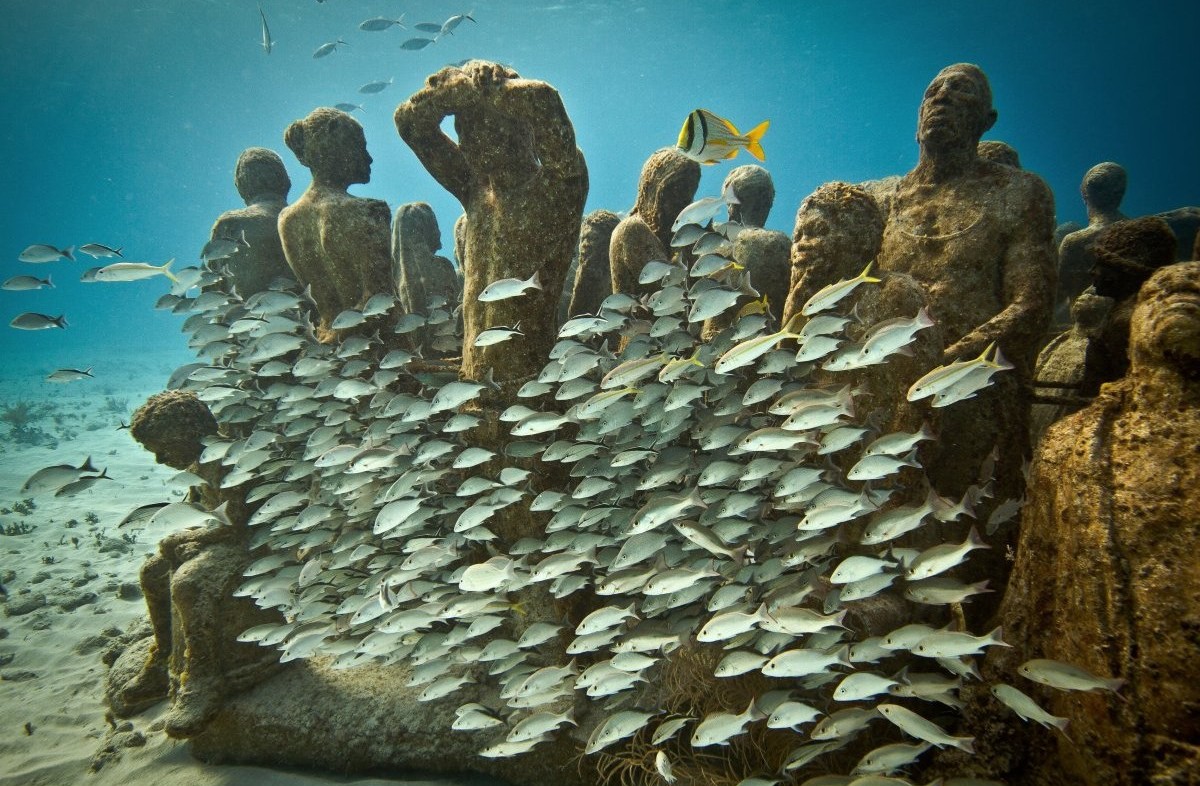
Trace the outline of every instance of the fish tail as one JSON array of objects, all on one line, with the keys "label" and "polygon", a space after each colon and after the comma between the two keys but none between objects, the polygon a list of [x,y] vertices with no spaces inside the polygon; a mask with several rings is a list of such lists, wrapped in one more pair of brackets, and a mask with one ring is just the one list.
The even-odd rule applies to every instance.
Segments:
[{"label": "fish tail", "polygon": [[178,278],[174,274],[169,271],[176,258],[172,258],[165,263],[161,267],[162,272],[168,279],[177,284],[180,283]]},{"label": "fish tail", "polygon": [[76,261],[74,254],[76,246],[69,246],[61,251],[62,255],[71,261]]},{"label": "fish tail", "polygon": [[874,260],[870,261],[858,276],[863,283],[880,283],[880,279],[869,275],[869,272]]},{"label": "fish tail", "polygon": [[528,282],[530,286],[539,290],[544,290],[540,280],[540,268],[531,277]]},{"label": "fish tail", "polygon": [[53,323],[58,327],[64,329],[70,325],[65,318],[65,314],[64,314],[52,319]]},{"label": "fish tail", "polygon": [[46,285],[50,288],[56,288],[52,281],[52,277],[49,273],[45,281]]},{"label": "fish tail", "polygon": [[783,327],[782,332],[793,338],[799,338],[799,331],[807,320],[801,312],[796,312]]},{"label": "fish tail", "polygon": [[753,156],[760,161],[765,161],[765,154],[760,141],[762,137],[768,129],[770,122],[768,119],[751,130],[745,135],[747,141],[746,150]]}]

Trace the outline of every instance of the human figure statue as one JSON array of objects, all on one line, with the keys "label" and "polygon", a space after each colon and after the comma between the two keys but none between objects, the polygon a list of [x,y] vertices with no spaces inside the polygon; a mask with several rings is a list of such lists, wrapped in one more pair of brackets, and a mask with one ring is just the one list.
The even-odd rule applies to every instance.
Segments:
[{"label": "human figure statue", "polygon": [[273,280],[280,277],[292,278],[292,272],[285,258],[278,230],[278,215],[285,208],[291,183],[279,154],[266,148],[252,147],[242,152],[237,161],[234,176],[235,185],[246,207],[225,212],[214,222],[209,240],[225,239],[235,241],[234,251],[219,263],[225,269],[235,291],[244,298],[267,289]]},{"label": "human figure statue", "polygon": [[1102,162],[1089,169],[1081,183],[1080,192],[1087,211],[1088,226],[1064,236],[1059,247],[1059,276],[1055,310],[1065,314],[1072,300],[1091,284],[1091,271],[1095,263],[1092,247],[1101,231],[1109,225],[1127,218],[1120,208],[1127,186],[1126,169],[1113,162]]},{"label": "human figure statue", "polygon": [[[1129,373],[1121,380],[1105,385],[1092,405],[1053,424],[1045,435],[1032,466],[1019,546],[1001,616],[1007,648],[993,648],[987,663],[997,678],[1026,690],[1047,712],[1070,719],[1065,736],[1056,734],[1046,765],[1064,767],[1066,776],[1054,782],[1124,786],[1154,783],[1193,783],[1200,768],[1200,686],[1194,671],[1200,655],[1196,624],[1200,617],[1200,530],[1195,525],[1200,500],[1200,362],[1200,262],[1161,267],[1141,288],[1131,320]],[[1030,658],[1048,658],[1076,665],[1099,677],[1124,680],[1117,697],[1107,691],[1067,692],[1044,689],[1016,674],[1017,667]],[[1038,772],[1043,762],[1020,762]]]},{"label": "human figure statue", "polygon": [[[758,165],[744,165],[734,169],[726,176],[721,193],[731,190],[738,201],[729,208],[729,219],[742,225],[734,240],[733,259],[749,273],[752,286],[766,298],[772,315],[778,319],[782,314],[789,291],[791,267],[790,262],[790,240],[785,233],[764,228],[775,197],[774,185],[769,172]],[[729,310],[729,317],[737,312],[733,309]]]},{"label": "human figure statue", "polygon": [[461,302],[461,282],[459,274],[450,260],[435,253],[442,248],[440,229],[431,206],[422,201],[400,205],[394,214],[392,241],[393,277],[397,284],[398,302],[406,313],[425,313],[431,299],[443,299],[454,308]]},{"label": "human figure statue", "polygon": [[[464,351],[462,375],[480,381],[489,371],[500,385],[529,377],[539,371],[557,335],[557,304],[576,244],[588,185],[586,163],[576,144],[573,127],[557,92],[545,82],[523,79],[514,71],[498,64],[475,60],[460,67],[449,66],[430,76],[423,87],[397,108],[394,118],[398,132],[437,181],[461,202],[467,215],[464,267]],[[480,303],[479,294],[493,282],[514,278],[531,284],[521,295]],[[474,347],[475,337],[485,329],[518,324],[522,334],[500,344]],[[443,132],[440,125],[447,116],[453,116],[457,143]]]},{"label": "human figure statue", "polygon": [[319,314],[318,336],[325,342],[335,337],[329,326],[342,310],[360,308],[375,293],[395,293],[390,250],[390,211],[385,201],[352,196],[346,192],[349,185],[369,182],[372,159],[368,153],[362,126],[349,113],[323,106],[288,126],[284,140],[302,164],[312,171],[312,183],[302,196],[280,213],[279,229],[288,263],[301,283],[310,289]]},{"label": "human figure statue", "polygon": [[207,480],[198,501],[208,507],[222,501],[223,520],[214,520],[211,525],[181,530],[167,535],[142,568],[140,576],[153,632],[153,641],[137,672],[124,683],[110,685],[109,696],[115,715],[131,715],[170,695],[172,705],[164,720],[168,735],[182,739],[197,734],[219,711],[226,697],[250,687],[273,673],[279,651],[237,641],[237,634],[254,625],[282,621],[277,612],[260,610],[251,599],[232,597],[242,582],[242,571],[251,560],[245,501],[236,490],[220,490],[220,465],[199,465],[203,437],[217,433],[217,424],[207,406],[190,391],[171,390],[151,397],[132,417],[130,433],[163,463],[177,469],[189,469]]},{"label": "human figure statue", "polygon": [[1102,383],[1117,380],[1124,376],[1128,368],[1130,321],[1140,288],[1156,270],[1175,261],[1175,238],[1166,222],[1157,216],[1147,216],[1113,223],[1097,234],[1091,249],[1091,255],[1094,260],[1091,276],[1093,294],[1111,299],[1113,306],[1099,331],[1085,376],[1087,383],[1079,392],[1084,396],[1095,396]]},{"label": "human figure statue", "polygon": [[669,260],[672,255],[671,245],[672,225],[679,213],[693,201],[700,181],[700,165],[686,156],[676,147],[658,149],[644,164],[639,179],[637,196],[634,206],[613,232],[610,245],[610,259],[613,291],[635,296],[648,293],[653,289],[639,284],[638,279],[646,263],[655,260]]},{"label": "human figure statue", "polygon": [[1021,166],[1018,152],[1009,144],[999,140],[983,140],[977,144],[977,153],[980,159],[1005,165],[1019,169]]},{"label": "human figure statue", "polygon": [[605,298],[612,294],[612,283],[609,253],[611,237],[620,220],[616,214],[608,210],[598,209],[586,215],[581,226],[578,250],[574,266],[574,276],[568,276],[568,287],[564,287],[565,308],[560,316],[560,321],[584,314],[596,314]]},{"label": "human figure statue", "polygon": [[1114,304],[1113,299],[1085,290],[1071,302],[1071,327],[1053,338],[1039,354],[1034,373],[1034,401],[1031,414],[1031,444],[1036,447],[1048,427],[1057,420],[1086,406],[1091,396],[1099,389],[1100,380],[1091,376],[1101,372],[1107,380],[1113,378],[1107,368],[1112,361],[1100,348],[1100,337]]}]

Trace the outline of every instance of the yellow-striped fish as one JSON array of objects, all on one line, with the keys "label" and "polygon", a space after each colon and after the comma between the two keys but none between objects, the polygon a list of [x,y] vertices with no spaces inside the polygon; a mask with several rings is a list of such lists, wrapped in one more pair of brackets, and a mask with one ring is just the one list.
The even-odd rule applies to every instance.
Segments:
[{"label": "yellow-striped fish", "polygon": [[677,145],[688,157],[703,164],[713,164],[720,160],[735,157],[739,149],[744,149],[760,161],[765,160],[765,154],[759,141],[768,129],[769,121],[764,121],[744,135],[729,121],[705,109],[697,109],[689,114],[681,130]]}]

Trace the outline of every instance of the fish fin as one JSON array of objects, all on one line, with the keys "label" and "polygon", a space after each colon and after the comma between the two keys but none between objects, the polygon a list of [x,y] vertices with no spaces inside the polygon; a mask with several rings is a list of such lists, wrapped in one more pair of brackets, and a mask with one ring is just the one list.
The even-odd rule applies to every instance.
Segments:
[{"label": "fish fin", "polygon": [[68,259],[72,261],[76,261],[74,254],[75,246],[69,246],[62,250],[62,255]]},{"label": "fish fin", "polygon": [[765,154],[760,141],[762,137],[768,129],[770,121],[766,120],[761,123],[745,135],[747,142],[746,151],[760,161],[765,161]]},{"label": "fish fin", "polygon": [[869,272],[874,260],[868,262],[859,276],[864,283],[880,283],[880,279],[869,275]]},{"label": "fish fin", "polygon": [[52,275],[48,274],[45,282],[49,288],[55,288],[55,286],[52,281]]},{"label": "fish fin", "polygon": [[172,258],[161,266],[162,274],[168,277],[168,279],[177,284],[180,283],[178,278],[174,274],[169,271],[176,258]]},{"label": "fish fin", "polygon": [[727,154],[722,157],[726,160],[731,159],[736,157],[737,151],[736,147]]}]

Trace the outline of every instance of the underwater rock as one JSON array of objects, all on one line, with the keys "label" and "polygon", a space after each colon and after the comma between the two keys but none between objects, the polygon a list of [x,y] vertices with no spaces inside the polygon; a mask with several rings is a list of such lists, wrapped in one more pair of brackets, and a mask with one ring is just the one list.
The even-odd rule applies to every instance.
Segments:
[{"label": "underwater rock", "polygon": [[[1200,766],[1200,688],[1194,676],[1200,653],[1200,571],[1195,513],[1200,503],[1200,337],[1200,263],[1184,263],[1159,270],[1142,288],[1131,321],[1131,365],[1128,377],[1105,386],[1091,406],[1054,424],[1045,436],[1032,469],[1018,553],[1002,611],[1005,636],[1014,649],[992,653],[988,665],[1040,699],[1047,710],[1071,721],[1054,754],[1075,783],[1097,784],[1193,783]],[[1073,663],[1100,677],[1125,679],[1119,693],[1038,691],[1036,685],[1016,676],[1016,666],[1027,658],[1047,658]]]},{"label": "underwater rock", "polygon": [[169,390],[152,396],[133,414],[130,424],[130,434],[145,448],[154,454],[157,462],[181,470],[196,462],[204,449],[202,439],[217,432],[218,425],[209,408],[191,391]]},{"label": "underwater rock", "polygon": [[210,240],[224,239],[237,241],[231,254],[219,261],[236,290],[245,297],[266,289],[273,279],[280,276],[292,277],[279,236],[278,217],[286,205],[291,183],[279,154],[267,148],[251,147],[242,152],[237,161],[234,176],[235,187],[247,207],[224,212],[215,222],[210,233]]},{"label": "underwater rock", "polygon": [[1111,372],[1107,367],[1111,361],[1109,354],[1100,352],[1098,342],[1113,305],[1113,299],[1084,291],[1071,304],[1072,327],[1051,340],[1039,355],[1034,374],[1035,397],[1030,420],[1031,444],[1036,446],[1047,428],[1057,420],[1082,408],[1098,391],[1102,380],[1091,377],[1098,374],[1112,380]]},{"label": "underwater rock", "polygon": [[564,287],[564,299],[569,300],[560,318],[560,322],[584,314],[597,314],[601,304],[613,291],[609,255],[611,237],[620,220],[616,213],[598,208],[585,216],[581,228],[574,277],[568,276],[568,282],[572,284],[569,291]]},{"label": "underwater rock", "polygon": [[320,316],[319,333],[323,340],[332,339],[331,323],[342,310],[360,308],[374,293],[395,293],[390,248],[390,210],[384,201],[352,196],[346,192],[349,185],[369,182],[372,159],[368,153],[362,126],[350,114],[323,106],[288,126],[284,140],[302,164],[312,171],[312,183],[302,196],[279,214],[279,231],[287,261],[300,283],[310,288]]},{"label": "underwater rock", "polygon": [[1127,216],[1119,210],[1127,187],[1127,174],[1125,168],[1114,162],[1101,162],[1088,170],[1081,183],[1080,193],[1088,215],[1088,225],[1064,236],[1058,247],[1058,282],[1055,306],[1060,321],[1064,321],[1071,302],[1092,283],[1091,271],[1096,262],[1092,248],[1102,230],[1115,222],[1126,220]]},{"label": "underwater rock", "polygon": [[[586,163],[575,143],[574,129],[556,90],[545,82],[520,78],[516,72],[498,64],[475,60],[458,67],[449,66],[430,76],[423,87],[397,108],[394,117],[398,132],[434,178],[462,203],[467,217],[464,250],[464,324],[462,374],[468,380],[482,380],[489,371],[498,384],[526,379],[537,373],[556,337],[558,300],[577,241],[588,184]],[[532,283],[520,296],[480,302],[479,297],[486,287],[507,278]],[[519,321],[522,334],[499,345],[475,346],[475,338],[486,329],[514,326]],[[450,139],[439,125],[453,115],[457,142]]]},{"label": "underwater rock", "polygon": [[700,181],[700,165],[674,147],[658,149],[644,164],[639,179],[636,201],[628,216],[621,220],[614,231],[610,243],[610,260],[613,291],[633,296],[650,293],[655,288],[639,284],[638,279],[647,262],[656,260],[667,261],[672,257],[672,224],[683,209],[692,203]]}]

